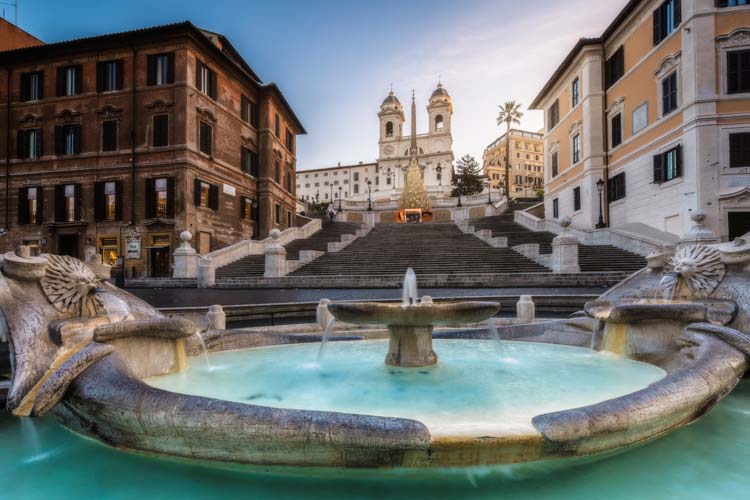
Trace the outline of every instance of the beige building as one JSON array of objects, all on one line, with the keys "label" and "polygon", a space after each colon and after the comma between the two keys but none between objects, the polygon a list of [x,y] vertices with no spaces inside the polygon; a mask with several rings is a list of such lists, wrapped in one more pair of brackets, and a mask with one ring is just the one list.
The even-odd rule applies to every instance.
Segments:
[{"label": "beige building", "polygon": [[[378,115],[379,123],[379,157],[376,162],[345,165],[318,169],[299,171],[297,177],[297,198],[304,201],[317,200],[323,202],[343,196],[344,199],[367,200],[369,187],[372,199],[397,199],[404,185],[406,171],[410,161],[410,135],[404,133],[405,118],[402,105],[394,93],[390,92],[381,105]],[[451,120],[453,112],[452,99],[441,83],[431,95],[426,109],[428,128],[427,132],[417,135],[417,158],[428,194],[432,197],[444,197],[450,195],[454,160],[452,145]]]},{"label": "beige building", "polygon": [[545,111],[545,209],[547,218],[572,217],[575,225],[592,228],[599,223],[600,196],[596,184],[602,185],[602,214],[604,223],[613,228],[640,223],[678,235],[688,232],[692,210],[706,210],[708,227],[727,240],[750,231],[750,4],[720,0],[630,0],[600,38],[580,40],[536,98],[531,108]]},{"label": "beige building", "polygon": [[[510,129],[510,154],[509,158],[510,168],[510,178],[509,185],[511,197],[535,197],[538,190],[543,189],[544,181],[544,135],[540,133]],[[483,155],[483,173],[490,181],[492,189],[504,189],[505,181],[506,134],[503,134],[485,149]]]}]

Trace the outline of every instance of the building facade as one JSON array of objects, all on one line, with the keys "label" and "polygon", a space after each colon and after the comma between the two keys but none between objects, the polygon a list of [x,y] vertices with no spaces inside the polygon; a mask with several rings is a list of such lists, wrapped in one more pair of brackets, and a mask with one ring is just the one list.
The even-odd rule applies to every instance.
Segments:
[{"label": "building facade", "polygon": [[4,162],[3,223],[7,233],[0,241],[5,251],[23,243],[38,251],[83,257],[85,249],[95,248],[107,264],[122,256],[128,276],[170,276],[172,257],[181,230],[192,232],[195,247],[203,254],[251,237],[264,237],[275,227],[283,229],[295,223],[295,137],[305,131],[276,85],[263,83],[224,36],[184,23],[0,52],[0,115],[7,130],[0,139]]},{"label": "building facade", "polygon": [[0,51],[22,48],[43,44],[43,42],[30,34],[4,19],[0,18]]},{"label": "building facade", "polygon": [[[509,168],[510,177],[509,188],[511,197],[531,198],[536,196],[538,191],[544,188],[544,135],[540,133],[510,129],[510,145]],[[490,183],[493,190],[505,190],[505,178],[506,140],[507,133],[501,136],[486,148],[483,153],[483,173]]]},{"label": "building facade", "polygon": [[[396,198],[403,187],[410,160],[410,135],[404,132],[404,111],[399,100],[392,91],[382,103],[378,114],[379,122],[379,157],[376,162],[308,170],[298,172],[297,193],[301,200],[308,201],[317,200],[325,203],[331,196],[334,200],[340,195],[346,199],[368,199],[368,187],[373,198]],[[454,156],[452,149],[451,119],[453,111],[452,100],[442,84],[438,84],[431,96],[427,108],[428,132],[417,135],[418,161],[428,193],[432,196],[444,196],[450,194]],[[334,194],[329,193],[332,186]]]},{"label": "building facade", "polygon": [[531,108],[545,110],[545,209],[547,217],[571,216],[575,224],[593,229],[599,222],[600,205],[603,222],[612,227],[641,223],[679,236],[689,231],[691,211],[705,210],[709,227],[726,240],[750,231],[750,6],[747,1],[707,0],[631,0],[600,38],[580,40],[539,94]]}]

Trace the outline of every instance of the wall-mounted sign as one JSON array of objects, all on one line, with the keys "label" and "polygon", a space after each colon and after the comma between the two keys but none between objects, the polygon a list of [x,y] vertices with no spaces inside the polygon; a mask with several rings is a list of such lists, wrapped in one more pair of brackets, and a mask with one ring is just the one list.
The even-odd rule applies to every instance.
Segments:
[{"label": "wall-mounted sign", "polygon": [[141,238],[130,238],[127,240],[126,251],[126,259],[141,259]]},{"label": "wall-mounted sign", "polygon": [[227,184],[223,184],[223,193],[233,197],[236,195],[236,188],[233,186]]}]

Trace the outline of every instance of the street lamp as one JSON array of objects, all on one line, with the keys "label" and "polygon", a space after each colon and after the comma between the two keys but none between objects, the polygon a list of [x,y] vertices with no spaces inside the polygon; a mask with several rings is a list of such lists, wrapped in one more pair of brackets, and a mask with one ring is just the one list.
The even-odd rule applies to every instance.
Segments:
[{"label": "street lamp", "polygon": [[486,182],[487,183],[488,195],[488,205],[490,205],[492,204],[491,193],[491,189],[492,185],[491,184],[491,180],[488,178]]},{"label": "street lamp", "polygon": [[368,211],[372,211],[371,192],[371,181],[369,180],[367,181],[368,189]]},{"label": "street lamp", "polygon": [[320,201],[319,200],[320,192],[319,188],[316,193],[316,202]]},{"label": "street lamp", "polygon": [[338,190],[339,192],[339,212],[341,212],[342,208],[342,186],[339,186]]},{"label": "street lamp", "polygon": [[459,179],[457,183],[458,189],[458,200],[457,207],[462,207],[461,197],[462,189],[462,178],[459,177]]},{"label": "street lamp", "polygon": [[333,186],[331,183],[330,188],[330,203],[332,206],[334,202],[333,197]]},{"label": "street lamp", "polygon": [[605,183],[603,179],[599,179],[596,184],[597,190],[599,194],[599,219],[596,225],[596,229],[601,229],[606,227],[603,217],[603,194]]}]

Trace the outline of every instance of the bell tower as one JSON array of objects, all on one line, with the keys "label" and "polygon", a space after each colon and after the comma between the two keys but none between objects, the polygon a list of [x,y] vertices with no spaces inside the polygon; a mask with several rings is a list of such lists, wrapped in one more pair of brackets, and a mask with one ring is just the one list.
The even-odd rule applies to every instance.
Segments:
[{"label": "bell tower", "polygon": [[391,91],[381,105],[378,115],[380,122],[380,143],[393,142],[399,141],[403,133],[404,116],[403,107],[395,94]]},{"label": "bell tower", "polygon": [[428,110],[430,129],[430,134],[451,134],[451,119],[453,111],[452,100],[450,96],[444,88],[440,82],[431,96],[427,110]]}]

